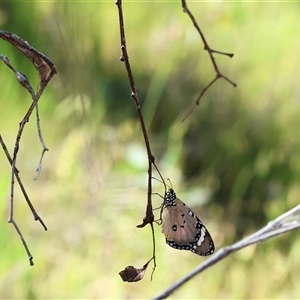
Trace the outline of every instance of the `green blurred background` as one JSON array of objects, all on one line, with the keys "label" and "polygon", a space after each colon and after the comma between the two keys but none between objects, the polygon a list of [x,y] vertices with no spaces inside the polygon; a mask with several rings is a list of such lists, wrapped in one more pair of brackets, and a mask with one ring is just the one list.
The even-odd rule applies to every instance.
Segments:
[{"label": "green blurred background", "polygon": [[[39,102],[44,139],[50,151],[46,153],[40,178],[33,180],[41,151],[34,116],[26,126],[22,141],[17,165],[31,200],[49,228],[47,233],[34,221],[22,195],[16,186],[16,219],[34,256],[35,267],[29,266],[24,249],[13,227],[7,223],[10,188],[10,169],[3,152],[0,156],[0,216],[0,298],[51,299],[68,298],[151,298],[205,260],[189,252],[174,250],[165,244],[160,227],[155,225],[157,246],[157,268],[151,283],[149,269],[143,280],[134,284],[123,283],[117,272],[129,264],[140,268],[152,255],[150,228],[137,229],[144,215],[147,189],[147,161],[144,144],[124,67],[120,60],[120,49],[117,8],[113,2],[10,2],[0,3],[0,29],[15,33],[53,60],[58,71]],[[251,233],[279,215],[299,203],[300,151],[299,129],[300,123],[300,72],[299,3],[219,2],[194,2],[189,5],[212,47],[218,50],[235,53],[234,59],[216,55],[221,71],[239,85],[236,89],[221,79],[206,93],[200,105],[183,124],[181,120],[189,110],[200,91],[214,76],[213,69],[197,33],[187,15],[182,12],[180,1],[134,2],[124,1],[124,12],[128,50],[153,151],[159,167],[165,178],[169,177],[178,196],[192,208],[206,225],[214,238],[217,249],[230,244]],[[298,298],[300,293],[299,231],[242,250],[201,274],[170,297],[190,299],[209,298]],[[1,108],[0,131],[11,151],[19,123],[31,101],[29,94],[17,83],[14,75],[4,64],[0,64]],[[36,72],[29,62],[11,46],[0,40],[0,53],[6,55],[17,69],[26,74],[35,87],[38,83]],[[154,182],[154,192],[163,193],[161,185]],[[162,200],[154,195],[154,205],[159,206]]]}]

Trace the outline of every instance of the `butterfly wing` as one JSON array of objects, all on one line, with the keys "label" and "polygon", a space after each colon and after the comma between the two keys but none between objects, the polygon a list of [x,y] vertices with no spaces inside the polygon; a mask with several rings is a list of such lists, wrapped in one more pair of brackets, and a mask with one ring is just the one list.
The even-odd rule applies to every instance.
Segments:
[{"label": "butterfly wing", "polygon": [[176,249],[181,250],[189,250],[196,254],[203,256],[209,255],[214,252],[214,244],[212,239],[208,231],[199,219],[193,212],[190,208],[179,199],[175,198],[170,203],[170,199],[167,199],[167,204],[164,209],[163,214],[162,231],[166,238],[166,243],[170,246]]}]

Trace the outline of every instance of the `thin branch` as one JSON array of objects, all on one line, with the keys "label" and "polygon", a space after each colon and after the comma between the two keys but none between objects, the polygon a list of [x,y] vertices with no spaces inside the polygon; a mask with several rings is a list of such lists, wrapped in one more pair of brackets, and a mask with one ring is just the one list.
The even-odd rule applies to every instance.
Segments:
[{"label": "thin branch", "polygon": [[[33,215],[35,221],[39,221],[46,231],[47,231],[47,228],[41,217],[39,216],[31,202],[29,197],[27,193],[19,175],[19,171],[15,166],[15,175],[18,182],[21,190],[28,205]],[[2,137],[0,133],[0,142],[8,160],[10,163],[11,164],[12,164],[12,160]]]},{"label": "thin branch", "polygon": [[295,229],[300,228],[300,205],[298,205],[267,224],[267,225],[258,231],[254,233],[248,237],[232,245],[222,248],[193,270],[188,274],[176,282],[175,283],[153,299],[157,300],[160,299],[165,299],[191,279],[206,269],[219,262],[231,254],[250,245],[260,242],[265,241],[275,236],[280,235]]},{"label": "thin branch", "polygon": [[17,79],[22,86],[30,93],[33,101],[36,102],[35,106],[36,110],[37,126],[39,139],[43,147],[43,149],[37,171],[38,172],[37,177],[39,176],[42,166],[42,159],[44,155],[45,151],[49,151],[44,141],[41,128],[38,107],[38,101],[48,84],[52,78],[57,72],[55,67],[52,61],[46,56],[42,53],[37,50],[28,43],[16,35],[12,33],[4,31],[0,31],[0,37],[11,44],[24,54],[32,63],[36,69],[40,80],[38,89],[36,93],[35,93],[26,76],[17,70],[10,64],[9,59],[5,56],[0,54],[0,58],[16,75]]},{"label": "thin branch", "polygon": [[118,10],[119,17],[120,35],[120,40],[122,55],[120,59],[125,64],[125,68],[127,72],[127,78],[128,76],[131,92],[131,97],[134,101],[138,116],[146,148],[148,160],[148,181],[147,202],[145,216],[143,220],[142,224],[136,226],[139,228],[143,228],[148,224],[150,224],[152,232],[153,246],[153,255],[154,265],[153,270],[151,276],[151,280],[156,267],[155,244],[155,239],[153,223],[154,222],[154,218],[152,202],[152,166],[155,162],[155,158],[151,150],[150,144],[146,127],[141,109],[138,93],[133,76],[131,68],[127,51],[126,42],[124,23],[122,5],[122,0],[117,0],[116,3]]},{"label": "thin branch", "polygon": [[151,276],[151,280],[152,282],[154,271],[155,273],[156,265],[156,243],[155,239],[154,228],[153,223],[150,223],[152,234],[153,251],[152,255],[153,261],[153,266]]},{"label": "thin branch", "polygon": [[[211,85],[212,86],[218,79],[217,75],[211,82],[207,84],[208,85],[204,87],[194,104],[195,106],[198,105],[199,105],[200,100],[204,94],[208,89]],[[189,115],[194,111],[195,107],[193,107],[182,120],[181,122],[184,122]]]},{"label": "thin branch", "polygon": [[[203,89],[200,93],[196,101],[195,100],[195,105],[199,105],[200,100],[208,89],[219,79],[222,78],[234,87],[238,86],[237,85],[237,84],[221,73],[215,59],[213,55],[213,53],[227,56],[231,58],[235,54],[231,53],[227,53],[222,51],[215,50],[210,47],[201,29],[192,13],[189,9],[187,5],[186,0],[181,0],[182,4],[183,11],[188,14],[188,15],[192,22],[194,26],[197,30],[202,40],[204,45],[204,49],[208,52],[209,57],[216,73],[216,78],[213,80],[205,87]],[[182,122],[194,111],[195,107],[193,107],[184,118]]]},{"label": "thin branch", "polygon": [[142,224],[136,226],[139,228],[143,228],[148,224],[150,224],[152,233],[153,247],[153,252],[152,257],[154,266],[151,275],[151,281],[156,267],[155,243],[155,239],[153,222],[155,222],[153,211],[152,200],[152,178],[153,166],[157,171],[162,180],[166,191],[166,185],[161,173],[155,163],[155,158],[151,150],[150,144],[147,131],[142,112],[137,89],[135,83],[129,60],[126,44],[124,21],[122,7],[122,0],[117,0],[116,4],[118,8],[120,31],[120,40],[122,55],[119,59],[124,62],[126,71],[130,86],[131,92],[131,97],[134,101],[138,116],[146,148],[148,161],[148,181],[147,202],[145,216],[143,219]]},{"label": "thin branch", "polygon": [[41,155],[38,166],[36,170],[37,174],[35,178],[33,179],[36,180],[37,180],[40,175],[42,168],[42,162],[45,152],[49,150],[48,148],[44,148]]},{"label": "thin branch", "polygon": [[38,102],[36,105],[36,118],[38,133],[39,138],[42,145],[43,149],[38,166],[36,172],[37,170],[37,174],[34,180],[37,180],[41,173],[42,167],[42,163],[43,157],[46,151],[50,151],[49,150],[44,141],[42,133],[40,119],[39,115]]},{"label": "thin branch", "polygon": [[40,52],[35,49],[26,42],[16,35],[12,33],[4,31],[0,31],[0,38],[10,43],[26,56],[31,61],[38,73],[40,81],[39,82],[39,86],[36,93],[34,91],[26,76],[14,68],[7,57],[1,54],[0,55],[0,59],[15,73],[17,80],[30,94],[33,101],[30,106],[27,112],[19,124],[19,128],[17,134],[14,146],[13,154],[11,159],[1,135],[1,144],[11,166],[11,174],[10,205],[8,222],[13,224],[13,225],[20,237],[27,253],[30,265],[33,265],[33,258],[29,251],[29,250],[20,230],[17,225],[14,219],[14,191],[15,175],[17,179],[27,203],[34,216],[34,220],[39,220],[46,231],[47,228],[42,220],[36,212],[24,188],[19,176],[19,172],[16,167],[17,157],[20,145],[20,142],[25,126],[29,119],[34,109],[36,108],[38,133],[41,142],[43,146],[43,149],[38,170],[41,170],[41,162],[45,151],[48,150],[43,139],[40,126],[40,122],[37,104],[42,94],[52,77],[57,73],[54,65],[50,59]]},{"label": "thin branch", "polygon": [[30,266],[33,266],[34,264],[33,260],[33,256],[32,256],[25,240],[19,228],[14,220],[13,219],[9,221],[11,222],[9,223],[12,223],[17,232],[18,233],[24,247],[28,257]]},{"label": "thin branch", "polygon": [[[0,142],[5,154],[6,154],[6,156],[10,164],[12,164],[12,160],[9,153],[7,148],[5,144],[1,134],[0,135]],[[19,172],[19,171],[16,167],[15,169],[15,174],[18,174]]]},{"label": "thin branch", "polygon": [[20,123],[19,125],[19,129],[17,135],[14,148],[12,161],[11,166],[11,198],[10,202],[11,204],[10,209],[9,218],[8,222],[12,223],[11,222],[13,219],[13,210],[14,190],[14,177],[15,175],[17,155],[18,153],[20,141],[25,125],[28,121],[31,114],[36,105],[36,101],[34,101],[29,108],[23,119]]},{"label": "thin branch", "polygon": [[151,179],[152,175],[152,163],[154,163],[155,159],[154,155],[153,155],[151,150],[148,136],[146,126],[144,121],[137,90],[131,69],[131,68],[127,51],[125,33],[123,14],[122,7],[122,0],[117,0],[116,4],[118,8],[119,17],[120,33],[120,40],[122,55],[120,59],[123,63],[124,62],[128,77],[131,90],[131,96],[134,101],[140,123],[145,144],[147,152],[148,160],[148,196],[147,201],[146,214],[143,220],[142,224],[136,227],[141,228],[154,221],[154,215],[153,213],[151,196],[152,194],[152,183]]}]

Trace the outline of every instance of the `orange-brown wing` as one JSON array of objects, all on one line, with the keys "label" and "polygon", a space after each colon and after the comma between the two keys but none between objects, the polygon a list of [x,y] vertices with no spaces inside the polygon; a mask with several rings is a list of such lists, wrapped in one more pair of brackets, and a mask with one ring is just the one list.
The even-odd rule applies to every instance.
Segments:
[{"label": "orange-brown wing", "polygon": [[203,256],[212,254],[214,251],[214,244],[212,239],[209,233],[206,228],[199,219],[187,205],[177,198],[176,198],[173,205],[167,206],[164,209],[163,214],[162,231],[166,238],[166,243],[170,246],[176,249],[183,250],[189,250],[199,255],[203,255]]}]

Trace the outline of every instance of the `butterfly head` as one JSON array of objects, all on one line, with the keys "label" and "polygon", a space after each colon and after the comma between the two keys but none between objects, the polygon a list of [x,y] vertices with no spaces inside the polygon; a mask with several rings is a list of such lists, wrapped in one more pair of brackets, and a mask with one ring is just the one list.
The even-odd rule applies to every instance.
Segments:
[{"label": "butterfly head", "polygon": [[175,201],[177,197],[173,189],[170,188],[167,192],[166,194],[165,201],[165,207],[170,206],[176,206]]}]

